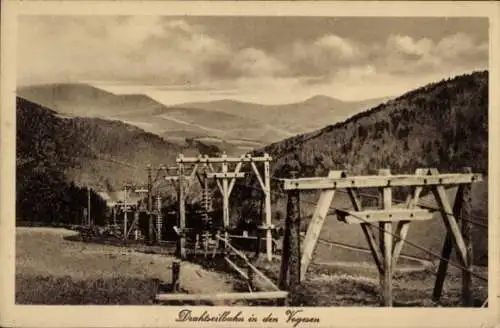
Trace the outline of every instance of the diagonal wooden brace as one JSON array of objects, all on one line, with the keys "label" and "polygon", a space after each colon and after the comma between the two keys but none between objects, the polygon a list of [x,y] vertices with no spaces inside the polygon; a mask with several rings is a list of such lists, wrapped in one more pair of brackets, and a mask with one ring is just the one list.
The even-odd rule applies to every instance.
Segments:
[{"label": "diagonal wooden brace", "polygon": [[[381,275],[383,272],[383,258],[379,248],[376,243],[376,239],[375,234],[370,224],[365,223],[361,223],[361,227],[367,241],[369,247],[371,251],[372,256],[379,272]],[[353,206],[356,211],[362,211],[362,204],[357,191],[358,190],[349,188],[348,193],[351,200]]]},{"label": "diagonal wooden brace", "polygon": [[[399,238],[395,240],[393,252],[393,266],[394,268],[398,260],[408,233],[410,221],[402,221],[397,224],[395,235]],[[413,191],[413,195],[410,195],[408,199],[406,204],[408,209],[413,209],[417,206],[421,192],[422,192],[423,188],[422,186],[416,186]],[[425,168],[417,168],[415,174],[418,175],[429,175],[429,169]]]}]

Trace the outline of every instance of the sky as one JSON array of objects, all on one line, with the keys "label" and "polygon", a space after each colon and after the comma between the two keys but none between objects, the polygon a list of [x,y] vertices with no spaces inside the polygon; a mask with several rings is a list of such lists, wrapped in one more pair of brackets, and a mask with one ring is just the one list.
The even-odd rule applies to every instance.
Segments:
[{"label": "sky", "polygon": [[116,93],[144,93],[166,104],[225,99],[231,99],[267,104],[296,102],[320,94],[343,100],[358,100],[399,95],[414,88],[452,76],[488,68],[488,21],[484,18],[353,17],[309,17],[147,16],[35,16],[20,16],[18,27],[18,61],[17,65],[18,85],[70,82],[75,83],[90,83]]}]

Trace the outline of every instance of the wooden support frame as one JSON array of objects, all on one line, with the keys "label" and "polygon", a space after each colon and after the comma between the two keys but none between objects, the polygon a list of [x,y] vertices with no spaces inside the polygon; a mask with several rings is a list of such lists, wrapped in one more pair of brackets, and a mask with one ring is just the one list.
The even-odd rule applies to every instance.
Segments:
[{"label": "wooden support frame", "polygon": [[[223,198],[223,220],[225,229],[229,226],[229,199],[237,178],[241,178],[245,176],[244,172],[240,172],[244,164],[249,164],[253,171],[265,196],[264,203],[264,211],[263,226],[266,231],[266,253],[268,261],[272,261],[272,247],[273,243],[272,238],[271,199],[270,167],[271,157],[267,153],[262,156],[254,157],[248,154],[238,157],[229,157],[225,154],[219,157],[200,156],[196,157],[185,157],[181,154],[177,157],[176,161],[178,165],[190,164],[199,165],[205,165],[209,168],[210,172],[205,175],[208,178],[214,178]],[[263,175],[259,170],[256,163],[263,162],[264,166],[264,170]],[[234,171],[230,172],[229,168],[229,164],[236,164]],[[219,172],[214,165],[221,167]],[[226,231],[224,236],[228,237]]]},{"label": "wooden support frame", "polygon": [[[470,184],[482,181],[482,175],[473,173],[467,168],[462,173],[441,174],[435,169],[417,169],[414,175],[391,175],[389,170],[380,170],[379,175],[346,177],[345,173],[334,174],[332,170],[326,178],[296,178],[282,179],[284,189],[289,192],[289,198],[299,198],[291,191],[321,189],[319,200],[306,234],[301,271],[301,280],[304,277],[324,221],[336,189],[347,189],[355,211],[345,210],[337,210],[339,218],[351,223],[360,223],[380,274],[383,293],[383,305],[392,307],[392,273],[399,257],[408,232],[410,221],[430,218],[430,212],[418,208],[419,198],[423,188],[429,188],[434,195],[439,206],[447,232],[435,287],[433,297],[439,299],[451,251],[454,245],[460,263],[463,267],[462,290],[462,303],[466,306],[470,306],[472,302],[471,290],[472,248],[470,233],[470,223],[461,222],[461,226],[457,223],[456,216],[466,217],[470,215],[471,199]],[[382,196],[380,206],[385,212],[362,209],[362,205],[356,191],[359,188],[379,188]],[[414,188],[407,200],[405,208],[392,207],[392,187],[406,186]],[[285,227],[284,249],[282,263],[281,281],[286,279],[290,255],[287,250],[289,244],[286,233],[289,229]],[[445,186],[455,186],[459,185],[454,208],[452,209],[446,193]],[[378,248],[371,227],[375,222],[380,222],[379,227],[380,234]],[[289,206],[287,217],[295,215],[296,209]],[[288,286],[280,283],[284,288]]]}]

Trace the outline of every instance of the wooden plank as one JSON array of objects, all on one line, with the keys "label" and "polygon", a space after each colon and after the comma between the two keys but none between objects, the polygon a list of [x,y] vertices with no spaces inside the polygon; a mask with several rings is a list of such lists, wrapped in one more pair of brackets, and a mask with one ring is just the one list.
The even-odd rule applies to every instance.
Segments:
[{"label": "wooden plank", "polygon": [[380,188],[388,186],[424,186],[458,184],[464,184],[482,181],[482,174],[440,174],[433,176],[400,175],[386,176],[358,176],[342,178],[311,178],[289,179],[282,179],[284,190],[300,189],[300,190],[323,189],[358,188],[365,188],[376,187]]},{"label": "wooden plank", "polygon": [[226,256],[225,258],[224,256],[225,261],[237,272],[245,279],[248,280],[249,278],[247,274],[233,262]]},{"label": "wooden plank", "polygon": [[397,222],[401,221],[426,220],[432,219],[433,215],[429,210],[419,209],[393,209],[388,211],[376,210],[367,210],[359,212],[354,211],[336,210],[336,212],[340,220],[344,221],[349,224],[359,224],[365,222]]},{"label": "wooden plank", "polygon": [[239,299],[244,300],[267,299],[282,299],[288,297],[288,292],[284,291],[265,291],[261,292],[232,293],[199,294],[157,294],[155,299],[158,301],[189,301],[212,300],[232,300]]},{"label": "wooden plank", "polygon": [[[402,221],[397,224],[395,235],[399,237],[395,242],[394,246],[393,255],[393,267],[395,267],[399,258],[401,252],[406,239],[410,224],[410,221]],[[419,201],[420,195],[423,189],[423,186],[415,186],[413,193],[409,198],[407,202],[407,209],[414,209]],[[417,168],[415,174],[418,175],[428,175],[429,170],[425,168]]]},{"label": "wooden plank", "polygon": [[[384,253],[384,269],[383,292],[383,296],[384,306],[391,307],[393,303],[392,286],[392,277],[393,273],[392,260],[392,253],[393,247],[392,243],[393,239],[392,232],[392,222],[383,222],[383,231],[381,231],[381,237],[384,248],[383,255]],[[383,210],[390,210],[392,206],[392,187],[386,187],[382,191]],[[382,175],[391,175],[390,170],[381,170],[378,172]]]},{"label": "wooden plank", "polygon": [[[372,226],[366,223],[361,223],[361,227],[364,235],[367,240],[372,256],[379,272],[381,275],[383,271],[383,257],[379,249],[376,244],[376,239],[373,231]],[[358,190],[349,188],[348,192],[351,202],[353,206],[356,211],[362,211],[362,204],[357,191]]]},{"label": "wooden plank", "polygon": [[[318,202],[308,227],[307,232],[303,244],[303,249],[301,261],[301,274],[300,280],[303,281],[304,279],[313,254],[316,247],[318,238],[320,234],[323,224],[330,208],[331,203],[335,193],[335,190],[326,190],[322,191]],[[343,171],[330,171],[327,178],[340,178],[344,174]]]}]

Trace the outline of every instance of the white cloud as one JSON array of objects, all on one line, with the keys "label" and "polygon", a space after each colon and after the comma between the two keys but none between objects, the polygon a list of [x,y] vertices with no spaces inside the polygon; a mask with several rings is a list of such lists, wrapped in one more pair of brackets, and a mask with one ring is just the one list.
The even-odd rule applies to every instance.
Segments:
[{"label": "white cloud", "polygon": [[317,48],[316,51],[322,51],[331,56],[337,57],[343,60],[351,60],[356,58],[360,54],[358,48],[351,42],[347,40],[336,35],[331,34],[322,37],[315,41],[313,45]]},{"label": "white cloud", "polygon": [[278,75],[286,71],[286,68],[283,63],[259,49],[253,48],[247,48],[242,50],[235,56],[231,62],[231,68],[238,72],[240,72],[242,76],[246,76],[250,77],[259,76],[265,77]]},{"label": "white cloud", "polygon": [[394,35],[388,36],[387,44],[387,48],[390,53],[394,51],[401,54],[408,55],[423,56],[428,55],[430,51],[434,45],[432,41],[427,38],[423,38],[419,40],[415,40],[408,36]]}]

